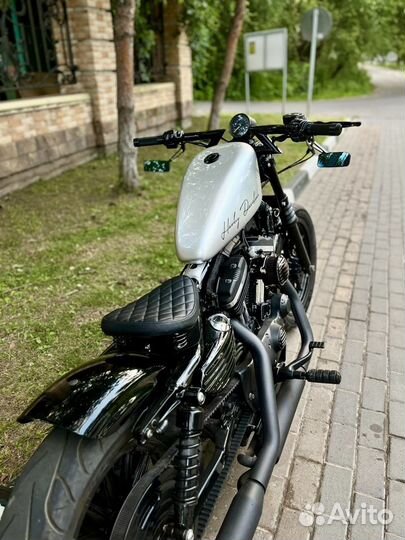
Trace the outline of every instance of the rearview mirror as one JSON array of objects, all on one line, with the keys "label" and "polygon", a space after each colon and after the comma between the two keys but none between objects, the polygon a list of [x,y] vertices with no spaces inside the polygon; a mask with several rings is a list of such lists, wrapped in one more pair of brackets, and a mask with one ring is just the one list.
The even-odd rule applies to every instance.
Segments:
[{"label": "rearview mirror", "polygon": [[149,160],[144,162],[144,171],[149,172],[161,173],[165,173],[170,171],[170,161],[162,160]]},{"label": "rearview mirror", "polygon": [[347,167],[350,163],[351,155],[347,152],[324,152],[320,154],[319,153],[317,165],[320,168]]}]

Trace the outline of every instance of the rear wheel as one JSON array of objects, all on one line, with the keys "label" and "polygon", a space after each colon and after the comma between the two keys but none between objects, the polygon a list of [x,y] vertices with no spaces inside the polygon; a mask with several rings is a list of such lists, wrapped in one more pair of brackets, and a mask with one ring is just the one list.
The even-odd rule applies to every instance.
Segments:
[{"label": "rear wheel", "polygon": [[[310,215],[306,209],[300,205],[294,203],[295,212],[297,217],[299,230],[314,270],[311,274],[304,271],[303,267],[294,247],[287,244],[285,251],[290,267],[290,275],[289,279],[294,286],[298,293],[306,311],[309,307],[315,285],[317,256],[316,239],[314,226]],[[291,312],[285,319],[286,329],[288,330],[294,328],[296,325],[294,317]]]},{"label": "rear wheel", "polygon": [[[118,513],[130,489],[152,466],[162,452],[160,448],[146,451],[132,443],[130,425],[111,436],[101,440],[87,439],[56,428],[45,440],[32,457],[16,484],[0,524],[0,540],[26,539],[32,540],[108,540]],[[148,515],[148,521],[140,538],[148,540],[162,538],[161,531],[172,506],[173,492],[172,482],[161,482],[142,511],[142,515]]]}]

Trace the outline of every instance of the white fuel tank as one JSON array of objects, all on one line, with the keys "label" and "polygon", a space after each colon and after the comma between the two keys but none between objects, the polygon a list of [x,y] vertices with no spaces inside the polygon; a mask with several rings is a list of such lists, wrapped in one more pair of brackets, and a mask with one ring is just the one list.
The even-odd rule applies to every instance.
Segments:
[{"label": "white fuel tank", "polygon": [[176,228],[176,250],[180,260],[189,263],[193,262],[198,263],[209,260],[223,249],[253,217],[260,205],[262,197],[260,176],[255,152],[251,146],[241,141],[227,144],[210,147],[196,156],[189,166],[183,181],[178,206]]}]

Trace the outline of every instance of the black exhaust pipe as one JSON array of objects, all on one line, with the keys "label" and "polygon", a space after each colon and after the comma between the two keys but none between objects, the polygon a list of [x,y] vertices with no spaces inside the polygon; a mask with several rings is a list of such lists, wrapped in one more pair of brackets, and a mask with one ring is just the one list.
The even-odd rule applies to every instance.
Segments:
[{"label": "black exhaust pipe", "polygon": [[[286,380],[281,386],[276,397],[273,377],[271,351],[267,351],[260,339],[238,321],[232,319],[232,325],[236,335],[249,349],[253,357],[255,369],[259,404],[262,416],[263,428],[263,445],[249,476],[235,496],[227,513],[217,536],[215,540],[252,540],[262,514],[265,493],[275,464],[280,456],[305,384],[305,380]],[[290,299],[293,311],[301,336],[302,343],[299,355],[296,361],[292,362],[291,366],[304,366],[310,361],[311,353],[309,345],[312,340],[312,330],[304,309],[297,293],[291,283],[287,281],[284,288]]]},{"label": "black exhaust pipe", "polygon": [[259,406],[262,413],[263,431],[263,445],[254,465],[246,481],[235,496],[219,532],[216,540],[247,540],[252,538],[259,522],[263,507],[264,495],[274,467],[279,455],[280,443],[280,435],[271,359],[265,347],[259,338],[237,320],[232,320],[232,325],[236,335],[247,346],[251,353],[254,361],[256,375]]}]

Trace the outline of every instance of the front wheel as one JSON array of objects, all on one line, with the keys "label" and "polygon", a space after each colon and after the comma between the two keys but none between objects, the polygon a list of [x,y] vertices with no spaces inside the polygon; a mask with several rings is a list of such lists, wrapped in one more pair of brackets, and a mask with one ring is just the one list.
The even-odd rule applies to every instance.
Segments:
[{"label": "front wheel", "polygon": [[[24,539],[32,540],[108,540],[121,505],[134,483],[138,481],[153,464],[162,449],[157,449],[153,452],[140,449],[132,443],[130,426],[124,426],[110,437],[100,440],[88,439],[56,428],[44,441],[31,458],[16,485],[0,523],[0,540],[9,540]],[[151,512],[149,523],[154,530],[150,535],[146,534],[145,538],[160,538],[158,529],[165,525],[160,521],[167,516],[167,507],[173,496],[171,488],[166,494],[162,483],[158,500]]]},{"label": "front wheel", "polygon": [[[283,251],[287,257],[290,267],[290,281],[294,286],[298,293],[306,312],[309,307],[315,284],[317,255],[316,238],[314,226],[310,215],[306,209],[300,205],[294,204],[295,211],[298,222],[298,227],[311,262],[314,271],[310,273],[305,272],[302,266],[301,262],[295,249],[288,241]],[[294,317],[291,312],[285,319],[285,326],[287,330],[294,328],[296,325]]]}]

